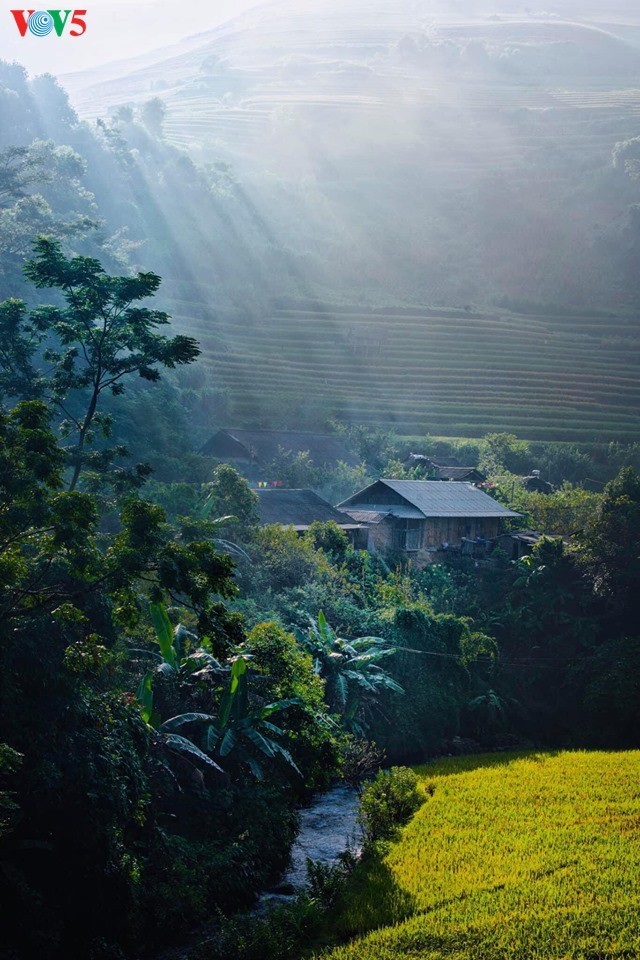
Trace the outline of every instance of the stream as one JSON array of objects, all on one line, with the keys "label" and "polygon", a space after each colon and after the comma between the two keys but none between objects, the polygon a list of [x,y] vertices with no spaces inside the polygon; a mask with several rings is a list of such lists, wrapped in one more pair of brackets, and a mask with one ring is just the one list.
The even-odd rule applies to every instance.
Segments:
[{"label": "stream", "polygon": [[[288,903],[307,884],[306,861],[307,857],[317,862],[328,864],[335,862],[340,854],[349,846],[354,853],[359,852],[361,841],[361,831],[357,822],[358,798],[355,790],[341,784],[317,797],[311,804],[300,811],[300,828],[297,839],[292,849],[290,865],[281,880],[260,896],[257,905],[244,916],[257,917],[264,915],[271,906]],[[216,923],[204,925],[195,931],[190,943],[163,951],[156,960],[188,960],[193,944],[206,942],[215,932]]]},{"label": "stream", "polygon": [[292,849],[290,865],[282,880],[269,891],[261,895],[258,913],[275,901],[285,901],[307,885],[306,858],[325,864],[334,863],[348,845],[354,853],[360,849],[361,831],[357,822],[358,799],[356,790],[341,784],[321,795],[300,813],[300,831]]}]

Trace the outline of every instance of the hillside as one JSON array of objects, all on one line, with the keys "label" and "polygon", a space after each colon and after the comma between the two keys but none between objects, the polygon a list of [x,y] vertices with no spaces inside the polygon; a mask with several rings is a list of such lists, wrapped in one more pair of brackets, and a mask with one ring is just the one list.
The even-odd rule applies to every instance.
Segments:
[{"label": "hillside", "polygon": [[639,439],[640,385],[636,376],[640,354],[640,328],[624,319],[601,316],[522,316],[503,311],[487,315],[465,312],[430,311],[400,307],[372,311],[365,308],[329,308],[318,304],[284,303],[258,319],[224,323],[187,316],[184,303],[172,302],[174,321],[195,334],[204,347],[203,367],[225,394],[229,423],[312,424],[328,417],[393,429],[402,434],[476,437],[488,431],[510,431],[529,439],[582,441]]},{"label": "hillside", "polygon": [[637,786],[640,764],[639,753],[559,753],[460,759],[440,762],[419,769],[433,793],[386,857],[363,872],[336,927],[340,937],[375,926],[381,928],[347,946],[322,954],[324,960],[392,960],[402,957],[430,960],[482,958],[486,960],[527,960],[632,958],[640,951],[639,901],[638,894],[640,801]]},{"label": "hillside", "polygon": [[615,143],[637,135],[640,49],[594,22],[505,14],[486,16],[480,3],[417,5],[409,0],[391,6],[376,0],[268,3],[210,32],[136,61],[62,78],[82,117],[105,116],[121,105],[160,95],[167,105],[165,136],[201,162],[228,162],[236,176],[238,207],[252,210],[258,230],[291,261],[289,282],[324,294],[367,289],[375,296],[392,290],[410,302],[458,304],[502,294],[586,301],[599,291],[591,274],[590,247],[626,209],[624,190],[613,198],[603,175]]},{"label": "hillside", "polygon": [[[246,424],[293,425],[291,397],[304,382],[306,403],[295,415],[320,425],[333,415],[414,431],[469,435],[507,428],[532,438],[577,439],[636,437],[640,225],[633,145],[612,161],[614,147],[639,135],[640,20],[633,5],[622,1],[603,9],[563,0],[540,12],[478,0],[427,5],[360,0],[290,3],[267,3],[215,29],[140,59],[64,78],[80,115],[92,119],[160,95],[167,107],[163,136],[206,168],[220,214],[199,214],[185,184],[171,183],[173,204],[189,210],[191,238],[165,274],[165,293],[182,329],[198,334],[206,349],[205,361],[227,398],[227,417]],[[208,277],[185,272],[184,260],[208,260]],[[525,311],[525,317],[500,308],[505,302]]]}]

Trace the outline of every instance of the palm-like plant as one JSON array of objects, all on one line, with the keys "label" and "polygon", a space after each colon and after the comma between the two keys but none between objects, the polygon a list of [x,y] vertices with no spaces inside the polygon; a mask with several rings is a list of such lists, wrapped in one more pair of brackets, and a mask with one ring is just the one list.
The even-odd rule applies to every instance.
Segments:
[{"label": "palm-like plant", "polygon": [[258,779],[265,777],[263,767],[255,755],[256,751],[269,759],[279,756],[300,773],[290,753],[277,739],[286,735],[284,730],[271,721],[273,716],[301,703],[297,698],[279,700],[265,705],[251,707],[248,695],[248,655],[234,657],[231,662],[230,681],[216,718],[211,718],[207,726],[206,743],[209,752],[222,759],[232,753],[240,763],[245,764]]},{"label": "palm-like plant", "polygon": [[[256,756],[256,752],[270,759],[280,756],[300,774],[291,755],[277,738],[286,736],[285,731],[271,721],[271,717],[301,703],[298,699],[281,700],[257,707],[250,705],[248,686],[248,654],[239,654],[223,666],[204,649],[185,654],[184,636],[194,637],[179,624],[174,631],[163,603],[152,603],[150,607],[160,653],[153,653],[160,661],[156,667],[145,674],[138,687],[138,699],[143,720],[156,731],[161,743],[170,751],[185,755],[223,773],[223,769],[217,761],[232,754],[235,761],[248,767],[257,778],[264,779],[264,768]],[[183,713],[162,721],[153,707],[153,681],[157,674],[180,676],[185,673],[200,678],[206,674],[229,678],[217,714],[194,712]],[[186,729],[192,734],[188,737],[179,732]]]},{"label": "palm-like plant", "polygon": [[518,701],[504,698],[493,689],[488,689],[468,702],[467,708],[475,724],[476,731],[481,737],[486,736],[491,737],[496,735],[506,728],[509,713],[519,706]]},{"label": "palm-like plant", "polygon": [[340,714],[348,730],[362,736],[367,725],[365,721],[367,712],[375,709],[385,689],[403,695],[404,690],[381,665],[381,661],[395,654],[397,649],[389,645],[388,641],[378,637],[366,636],[351,640],[339,637],[327,622],[324,614],[320,612],[316,621],[311,620],[309,629],[306,633],[298,632],[298,639],[310,652],[314,660],[316,673],[326,679],[325,695],[330,708]]},{"label": "palm-like plant", "polygon": [[177,680],[185,680],[191,677],[201,679],[206,676],[219,679],[225,675],[226,669],[220,662],[207,651],[199,647],[189,650],[190,643],[197,642],[197,637],[182,625],[173,628],[163,603],[150,603],[150,613],[154,628],[158,650],[149,650],[135,649],[130,652],[156,660],[155,666],[147,671],[140,682],[137,693],[143,719],[149,725],[158,727],[160,722],[154,708],[154,681],[157,676],[171,677]]}]

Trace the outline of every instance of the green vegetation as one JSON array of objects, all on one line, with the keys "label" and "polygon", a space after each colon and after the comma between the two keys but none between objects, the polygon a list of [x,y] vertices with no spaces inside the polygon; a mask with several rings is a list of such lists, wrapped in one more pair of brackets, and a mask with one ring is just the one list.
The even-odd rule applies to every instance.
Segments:
[{"label": "green vegetation", "polygon": [[[109,276],[94,258],[65,257],[56,241],[41,240],[27,271],[41,284],[63,291],[67,305],[28,310],[17,300],[0,304],[0,316],[10,337],[0,355],[5,408],[0,422],[1,630],[0,891],[8,909],[7,943],[16,955],[37,951],[55,960],[78,948],[99,960],[156,949],[215,916],[244,909],[286,865],[301,801],[341,776],[357,785],[386,759],[407,762],[438,753],[502,749],[532,740],[552,745],[635,746],[639,726],[638,561],[633,546],[639,522],[640,480],[625,467],[600,495],[563,489],[554,508],[582,529],[570,551],[558,539],[545,539],[516,564],[503,559],[481,572],[462,557],[423,570],[354,550],[338,526],[316,523],[301,537],[291,529],[258,526],[255,493],[230,465],[218,465],[202,483],[146,483],[145,469],[116,468],[108,434],[130,402],[119,387],[134,373],[154,384],[161,368],[193,361],[198,349],[190,339],[161,337],[154,328],[169,318],[135,304],[160,283],[156,275]],[[280,918],[283,959],[326,932],[326,911],[361,882],[348,861],[337,868],[310,867],[315,893]],[[419,803],[419,790],[410,771],[380,772],[363,794],[361,817],[369,843],[392,835]],[[509,435],[495,433],[482,443],[483,465],[493,471],[507,470],[529,456],[529,446]],[[353,440],[374,465],[395,452],[388,436],[353,429]],[[258,956],[271,929],[268,922],[234,945],[237,957]],[[520,498],[534,516],[536,504],[506,476],[495,487],[496,496]],[[107,416],[101,404],[109,386],[116,386]],[[537,515],[550,527],[560,521],[550,509]],[[42,376],[45,362],[54,365],[51,381]]]},{"label": "green vegetation", "polygon": [[332,710],[341,715],[343,723],[349,732],[362,735],[370,724],[372,712],[384,690],[401,694],[405,693],[402,688],[380,664],[398,652],[380,637],[360,637],[348,640],[337,636],[327,622],[321,610],[316,621],[312,621],[308,632],[299,634],[300,643],[311,653],[318,673],[325,681],[325,695]]},{"label": "green vegetation", "polygon": [[[438,42],[401,26],[393,5],[373,23],[361,51],[347,11],[348,55],[305,26],[304,56],[291,55],[287,30],[259,45],[266,60],[249,71],[252,26],[229,30],[221,54],[195,40],[167,69],[151,60],[128,83],[109,119],[81,121],[52,75],[30,79],[18,64],[0,63],[0,892],[6,960],[138,960],[175,946],[196,960],[291,960],[311,951],[333,957],[522,957],[625,960],[637,954],[638,755],[574,751],[638,749],[640,725],[640,435],[638,431],[638,142],[633,90],[640,56],[606,32],[565,24],[487,22]],[[513,525],[547,534],[518,561],[504,550],[477,561],[451,549],[424,571],[399,554],[384,557],[356,550],[335,523],[312,523],[305,533],[259,523],[258,496],[235,468],[197,453],[214,429],[232,422],[340,433],[354,461],[329,467],[282,448],[263,468],[267,479],[312,488],[336,503],[378,476],[420,477],[402,465],[411,451],[477,466],[488,475],[488,492],[522,513]],[[360,793],[366,855],[309,865],[310,891],[271,915],[247,918],[259,894],[281,880],[297,832],[300,806],[341,780]],[[531,493],[522,478],[536,468],[556,487],[550,494]],[[470,123],[457,141],[455,98],[467,90]],[[403,766],[445,755],[457,757],[412,770]],[[430,107],[432,82],[442,93],[441,106]]]},{"label": "green vegetation", "polygon": [[[161,945],[219,909],[237,909],[284,867],[296,827],[295,807],[306,791],[338,774],[341,732],[330,714],[310,658],[283,634],[280,656],[258,656],[265,630],[247,636],[240,617],[225,605],[237,594],[231,557],[219,549],[219,524],[202,508],[183,526],[171,526],[162,508],[139,495],[141,480],[109,484],[107,496],[96,496],[96,460],[78,456],[78,443],[61,446],[50,425],[60,423],[59,390],[49,400],[23,398],[0,416],[0,603],[3,609],[0,642],[0,726],[1,892],[7,910],[2,942],[11,955],[111,957]],[[96,420],[99,371],[140,372],[155,381],[158,373],[144,361],[171,366],[181,342],[158,337],[148,328],[155,315],[128,305],[144,285],[154,290],[158,278],[109,278],[94,260],[62,258],[57,246],[43,241],[29,270],[89,277],[88,287],[70,285],[72,304],[65,324],[57,309],[42,310],[36,322],[48,336],[49,358],[70,378],[68,403]],[[40,393],[40,359],[27,349],[11,353],[11,347],[31,344],[32,319],[21,309],[14,312],[16,340],[5,345],[2,368],[9,399]],[[119,358],[121,324],[134,326],[140,336],[139,350]],[[9,382],[16,355],[28,375]],[[218,475],[208,496],[228,489]],[[109,316],[104,297],[116,299],[115,317]],[[70,351],[65,365],[56,338]],[[2,304],[2,317],[10,316],[13,304]]]},{"label": "green vegetation", "polygon": [[370,845],[378,841],[391,839],[401,827],[407,823],[422,803],[423,799],[418,789],[418,779],[411,769],[394,767],[388,770],[380,770],[373,781],[367,785],[361,793],[360,802],[359,818],[363,831],[365,844]]},{"label": "green vegetation", "polygon": [[352,944],[318,954],[332,960],[393,960],[397,957],[443,958],[534,958],[567,957],[584,960],[596,957],[633,957],[640,951],[637,876],[640,865],[638,846],[634,839],[640,816],[637,784],[640,773],[639,753],[568,753],[464,758],[442,761],[419,768],[424,804],[402,835],[377,857],[369,856],[359,868],[333,927],[338,938],[355,937]]}]

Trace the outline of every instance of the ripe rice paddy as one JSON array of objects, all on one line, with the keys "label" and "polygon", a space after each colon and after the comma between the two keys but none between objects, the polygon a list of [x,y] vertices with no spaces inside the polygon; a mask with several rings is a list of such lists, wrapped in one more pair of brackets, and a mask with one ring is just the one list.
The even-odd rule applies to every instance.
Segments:
[{"label": "ripe rice paddy", "polygon": [[446,960],[627,960],[640,956],[640,753],[565,752],[558,754],[505,755],[451,759],[417,769],[432,794],[382,859],[357,873],[346,907],[334,926],[338,937],[351,943],[319,954],[319,960]]}]

